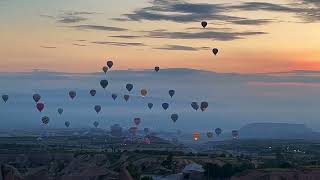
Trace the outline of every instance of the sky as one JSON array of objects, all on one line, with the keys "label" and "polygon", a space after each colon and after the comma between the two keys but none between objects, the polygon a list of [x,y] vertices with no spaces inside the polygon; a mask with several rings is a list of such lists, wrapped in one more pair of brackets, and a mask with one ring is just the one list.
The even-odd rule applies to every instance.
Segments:
[{"label": "sky", "polygon": [[[62,72],[84,73],[100,71],[107,59],[111,58],[115,63],[114,68],[118,70],[129,69],[152,69],[155,65],[164,68],[189,68],[220,72],[230,72],[251,73],[274,72],[297,70],[318,70],[320,66],[320,32],[320,2],[316,0],[241,0],[133,0],[43,0],[0,0],[0,58],[0,72],[27,72],[37,69]],[[205,19],[208,23],[207,29],[203,29],[199,23]],[[216,57],[211,53],[212,48],[219,48],[219,53]]]}]

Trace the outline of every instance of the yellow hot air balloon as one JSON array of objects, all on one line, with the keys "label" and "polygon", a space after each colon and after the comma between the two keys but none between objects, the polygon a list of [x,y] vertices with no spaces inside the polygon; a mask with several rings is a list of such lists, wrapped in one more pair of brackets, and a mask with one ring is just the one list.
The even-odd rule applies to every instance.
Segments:
[{"label": "yellow hot air balloon", "polygon": [[146,89],[142,89],[141,92],[141,96],[143,97],[147,96],[147,92],[148,93]]}]

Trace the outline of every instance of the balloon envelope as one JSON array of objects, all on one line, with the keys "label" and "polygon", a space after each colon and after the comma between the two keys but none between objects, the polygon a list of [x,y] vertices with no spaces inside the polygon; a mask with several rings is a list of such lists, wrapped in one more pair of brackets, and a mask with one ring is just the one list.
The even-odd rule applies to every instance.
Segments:
[{"label": "balloon envelope", "polygon": [[107,66],[111,69],[113,65],[113,61],[107,61]]},{"label": "balloon envelope", "polygon": [[149,138],[145,137],[143,143],[148,145],[149,144],[151,143]]},{"label": "balloon envelope", "polygon": [[137,127],[141,122],[141,119],[139,118],[134,118],[134,123]]},{"label": "balloon envelope", "polygon": [[191,105],[192,108],[197,111],[199,108],[199,106],[197,102],[192,102]]},{"label": "balloon envelope", "polygon": [[141,96],[143,97],[147,96],[147,92],[148,93],[146,89],[142,89],[141,92]]},{"label": "balloon envelope", "polygon": [[62,115],[63,111],[64,111],[63,108],[58,108],[58,110],[57,110],[60,115]]},{"label": "balloon envelope", "polygon": [[202,111],[205,111],[208,107],[208,102],[204,102],[206,101],[202,102],[201,103],[200,107]]},{"label": "balloon envelope", "polygon": [[34,94],[33,97],[33,99],[37,104],[41,98],[42,97],[38,94]]},{"label": "balloon envelope", "polygon": [[208,138],[212,138],[213,137],[213,133],[211,132],[207,132],[207,136]]},{"label": "balloon envelope", "polygon": [[73,99],[76,97],[76,92],[74,91],[70,91],[69,94],[70,98]]},{"label": "balloon envelope", "polygon": [[193,133],[193,138],[195,141],[199,140],[200,136],[200,133],[196,132]]},{"label": "balloon envelope", "polygon": [[157,66],[154,68],[157,73],[160,69],[161,68]]},{"label": "balloon envelope", "polygon": [[106,67],[105,65],[102,69],[105,74],[107,73],[108,69],[107,65]]},{"label": "balloon envelope", "polygon": [[97,121],[96,120],[93,124],[95,128],[96,127],[97,128],[99,126],[99,122]]},{"label": "balloon envelope", "polygon": [[70,122],[68,121],[67,122],[66,120],[65,125],[67,128],[70,126]]},{"label": "balloon envelope", "polygon": [[100,83],[101,86],[104,90],[108,85],[108,81],[106,80],[101,80]]},{"label": "balloon envelope", "polygon": [[111,96],[112,96],[113,100],[116,100],[117,96],[118,95],[113,93]]},{"label": "balloon envelope", "polygon": [[48,124],[50,120],[49,117],[45,116],[41,118],[43,119],[42,120],[43,124]]},{"label": "balloon envelope", "polygon": [[169,94],[171,98],[174,96],[175,92],[175,90],[169,90]]},{"label": "balloon envelope", "polygon": [[95,113],[99,113],[101,110],[101,106],[100,105],[95,105],[94,108],[94,110],[97,112]]},{"label": "balloon envelope", "polygon": [[162,106],[164,110],[167,110],[169,108],[169,104],[167,103],[163,103]]},{"label": "balloon envelope", "polygon": [[172,113],[171,118],[174,123],[178,120],[179,117],[178,114],[173,114]]},{"label": "balloon envelope", "polygon": [[148,108],[151,110],[153,106],[153,103],[148,103]]},{"label": "balloon envelope", "polygon": [[124,95],[124,98],[126,102],[129,100],[130,96],[128,95]]},{"label": "balloon envelope", "polygon": [[5,103],[8,101],[9,97],[8,95],[2,95],[2,98]]},{"label": "balloon envelope", "polygon": [[207,28],[206,27],[208,23],[206,21],[202,21],[201,24],[203,28]]},{"label": "balloon envelope", "polygon": [[39,112],[42,112],[45,106],[43,103],[37,103],[36,105],[36,109],[37,108]]},{"label": "balloon envelope", "polygon": [[130,92],[133,88],[133,84],[128,83],[127,85],[126,83],[126,89]]},{"label": "balloon envelope", "polygon": [[92,89],[91,91],[90,89],[90,94],[91,96],[95,96],[97,92],[95,91],[97,90]]},{"label": "balloon envelope", "polygon": [[213,48],[213,50],[212,51],[214,55],[217,55],[219,51],[217,48]]},{"label": "balloon envelope", "polygon": [[222,129],[220,128],[216,128],[215,131],[216,135],[218,136],[222,133]]}]

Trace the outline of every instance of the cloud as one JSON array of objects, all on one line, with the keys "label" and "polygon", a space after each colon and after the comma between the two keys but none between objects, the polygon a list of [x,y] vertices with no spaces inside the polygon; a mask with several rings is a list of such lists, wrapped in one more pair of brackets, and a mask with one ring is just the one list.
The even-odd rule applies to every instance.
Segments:
[{"label": "cloud", "polygon": [[267,34],[264,32],[258,32],[260,31],[254,32],[255,31],[249,32],[231,32],[213,31],[193,32],[177,32],[159,31],[150,31],[147,36],[147,37],[156,38],[178,39],[208,39],[224,41],[228,41],[245,38],[245,37],[249,36]]},{"label": "cloud", "polygon": [[117,38],[132,39],[134,39],[139,38],[144,36],[129,35],[113,35],[115,36],[110,36],[108,37]]},{"label": "cloud", "polygon": [[52,46],[39,46],[42,48],[50,49],[54,49],[58,47]]},{"label": "cloud", "polygon": [[166,45],[166,46],[155,48],[152,49],[168,50],[181,51],[194,51],[203,50],[207,50],[210,48],[208,47],[201,47],[197,48],[188,46],[176,45]]},{"label": "cloud", "polygon": [[57,20],[58,22],[63,23],[76,23],[80,22],[85,21],[89,18],[79,17],[81,16],[76,16],[70,15],[72,16],[64,16]]},{"label": "cloud", "polygon": [[96,14],[96,12],[77,11],[76,11],[65,11],[56,16],[48,15],[39,15],[42,17],[47,18],[54,19],[59,23],[69,24],[72,23],[77,23],[82,22],[88,20],[88,17],[83,17],[86,16]]},{"label": "cloud", "polygon": [[120,46],[147,46],[143,43],[137,42],[121,42],[105,41],[93,41],[95,42],[91,42],[95,44],[105,45]]},{"label": "cloud", "polygon": [[246,18],[226,15],[223,13],[229,12],[230,10],[227,5],[221,4],[195,3],[191,3],[180,0],[153,0],[150,6],[136,10],[132,13],[127,14],[123,14],[123,17],[119,18],[115,18],[112,20],[125,21],[140,21],[144,20],[155,21],[170,21],[182,23],[189,22],[199,22],[204,19],[209,20],[216,21],[220,21],[232,23],[240,25],[259,25],[268,23],[272,20],[253,20]]},{"label": "cloud", "polygon": [[109,26],[93,25],[77,25],[75,26],[71,26],[71,27],[81,30],[93,30],[108,31],[127,31],[128,29],[116,27]]},{"label": "cloud", "polygon": [[73,43],[74,46],[79,46],[83,47],[87,45],[81,44]]}]

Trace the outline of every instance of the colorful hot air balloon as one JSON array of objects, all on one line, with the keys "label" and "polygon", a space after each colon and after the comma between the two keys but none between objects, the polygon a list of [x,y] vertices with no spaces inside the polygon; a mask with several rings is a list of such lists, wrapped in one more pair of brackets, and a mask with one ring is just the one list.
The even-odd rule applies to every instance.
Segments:
[{"label": "colorful hot air balloon", "polygon": [[134,118],[134,123],[137,127],[141,122],[141,119],[139,118]]},{"label": "colorful hot air balloon", "polygon": [[92,97],[96,95],[97,91],[93,89],[91,90],[89,91],[91,92],[89,92]]},{"label": "colorful hot air balloon", "polygon": [[197,102],[192,102],[191,105],[192,108],[197,111],[199,108],[199,106]]},{"label": "colorful hot air balloon", "polygon": [[101,86],[104,90],[108,85],[108,81],[106,80],[101,80],[100,83]]},{"label": "colorful hot air balloon", "polygon": [[69,121],[65,121],[65,126],[68,128],[70,126],[70,122]]},{"label": "colorful hot air balloon", "polygon": [[147,145],[151,144],[151,142],[149,138],[145,137],[143,141],[143,143]]},{"label": "colorful hot air balloon", "polygon": [[141,96],[143,97],[147,96],[147,92],[148,93],[146,89],[142,89],[141,92]]},{"label": "colorful hot air balloon", "polygon": [[49,117],[45,116],[43,118],[42,116],[42,120],[41,118],[43,124],[47,125],[48,124],[50,120]]},{"label": "colorful hot air balloon", "polygon": [[200,137],[200,133],[196,132],[194,132],[193,135],[193,139],[196,141],[198,141]]},{"label": "colorful hot air balloon", "polygon": [[233,130],[232,133],[232,137],[235,139],[237,139],[239,135],[239,132],[237,130]]},{"label": "colorful hot air balloon", "polygon": [[64,111],[63,108],[58,108],[58,110],[57,110],[60,115],[62,115],[63,111]]},{"label": "colorful hot air balloon", "polygon": [[153,69],[157,72],[160,70],[160,67],[157,66]]},{"label": "colorful hot air balloon", "polygon": [[37,103],[36,105],[36,109],[37,108],[39,112],[42,112],[45,106],[43,103]]},{"label": "colorful hot air balloon", "polygon": [[179,117],[178,114],[173,114],[172,113],[171,118],[174,123],[178,120]]},{"label": "colorful hot air balloon", "polygon": [[151,110],[153,106],[153,103],[148,103],[148,108]]},{"label": "colorful hot air balloon", "polygon": [[213,137],[213,133],[211,132],[207,132],[207,136],[208,138],[212,138]]},{"label": "colorful hot air balloon", "polygon": [[38,94],[34,94],[33,97],[33,99],[37,104],[41,98],[42,97]]},{"label": "colorful hot air balloon", "polygon": [[94,107],[94,111],[95,110],[97,114],[101,111],[101,106],[99,105],[95,105]]},{"label": "colorful hot air balloon", "polygon": [[117,100],[116,99],[118,95],[114,93],[111,95],[113,100]]},{"label": "colorful hot air balloon", "polygon": [[217,55],[219,51],[217,48],[213,48],[213,50],[212,51],[214,55]]},{"label": "colorful hot air balloon", "polygon": [[130,96],[128,95],[124,95],[124,98],[126,102],[129,100]]},{"label": "colorful hot air balloon", "polygon": [[108,69],[107,65],[106,67],[105,65],[102,69],[105,74],[107,73]]},{"label": "colorful hot air balloon", "polygon": [[222,133],[222,129],[220,128],[216,128],[215,131],[216,135],[218,136]]},{"label": "colorful hot air balloon", "polygon": [[169,90],[169,94],[171,98],[174,96],[175,92],[175,90]]},{"label": "colorful hot air balloon", "polygon": [[107,65],[109,68],[110,70],[113,66],[113,61],[107,61]]},{"label": "colorful hot air balloon", "polygon": [[97,121],[96,120],[93,124],[96,129],[99,125],[99,122]]},{"label": "colorful hot air balloon", "polygon": [[76,97],[76,91],[70,91],[69,94],[70,98],[73,99]]},{"label": "colorful hot air balloon", "polygon": [[209,24],[205,21],[202,21],[201,24],[203,28],[207,28],[205,27]]},{"label": "colorful hot air balloon", "polygon": [[203,112],[204,111],[208,108],[208,102],[207,102],[203,101],[205,102],[201,102],[200,108]]},{"label": "colorful hot air balloon", "polygon": [[2,98],[5,103],[8,101],[9,97],[8,95],[2,95]]},{"label": "colorful hot air balloon", "polygon": [[133,84],[128,83],[127,85],[126,83],[126,88],[130,93],[133,88]]},{"label": "colorful hot air balloon", "polygon": [[167,103],[163,103],[162,106],[164,110],[167,110],[169,108],[169,104]]}]

